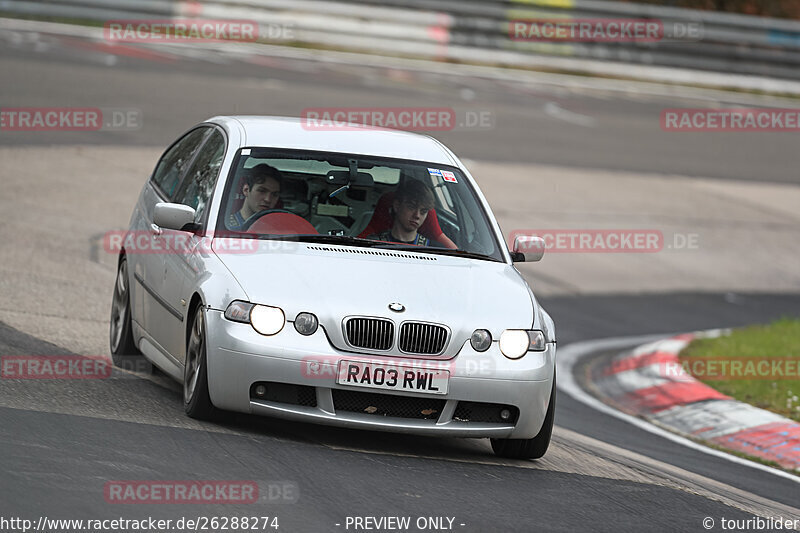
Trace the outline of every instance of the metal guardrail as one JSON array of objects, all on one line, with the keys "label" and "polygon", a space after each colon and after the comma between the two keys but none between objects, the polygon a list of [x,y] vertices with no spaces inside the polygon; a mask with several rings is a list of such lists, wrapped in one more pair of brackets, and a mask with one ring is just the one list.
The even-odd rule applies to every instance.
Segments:
[{"label": "metal guardrail", "polygon": [[[195,17],[217,19],[247,19],[256,21],[263,27],[289,26],[294,41],[332,47],[462,61],[559,70],[585,70],[574,65],[593,63],[592,72],[615,74],[612,65],[620,63],[683,68],[731,74],[754,75],[800,81],[800,22],[796,21],[603,0],[349,0],[342,2],[315,0],[211,0],[200,2],[159,0],[0,0],[0,12],[28,16],[92,20]],[[521,19],[554,19],[573,20],[590,18],[653,19],[671,28],[678,24],[694,24],[701,32],[699,40],[685,36],[652,42],[584,43],[512,41],[509,31],[510,22]]]},{"label": "metal guardrail", "polygon": [[[597,0],[381,0],[380,5],[408,8],[435,9],[448,15],[452,21],[447,25],[448,45],[609,61],[701,69],[729,73],[750,74],[800,80],[800,22],[796,21],[649,5]],[[700,24],[702,39],[698,41],[684,38],[650,43],[554,43],[513,41],[509,37],[509,21],[526,18],[547,19],[618,18],[661,20],[666,26],[677,24]],[[363,5],[375,5],[377,0],[348,0]]]}]

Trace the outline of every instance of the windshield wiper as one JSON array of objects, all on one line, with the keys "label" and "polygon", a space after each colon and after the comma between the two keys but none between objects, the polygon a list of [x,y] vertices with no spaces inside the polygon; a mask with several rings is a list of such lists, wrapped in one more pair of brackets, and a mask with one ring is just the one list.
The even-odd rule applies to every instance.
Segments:
[{"label": "windshield wiper", "polygon": [[374,247],[383,243],[374,240],[345,236],[307,234],[309,235],[270,235],[266,234],[258,237],[262,239],[301,242],[348,245],[368,247]]},{"label": "windshield wiper", "polygon": [[490,256],[464,250],[439,247],[413,245],[409,244],[398,244],[381,242],[379,247],[389,249],[400,249],[412,252],[434,253],[444,255],[448,255],[476,259],[489,260],[499,262],[498,260]]},{"label": "windshield wiper", "polygon": [[275,235],[263,234],[258,236],[259,239],[328,244],[348,245],[373,248],[405,250],[411,252],[432,253],[469,258],[502,262],[490,256],[464,250],[439,247],[425,246],[397,243],[345,236],[315,234],[299,235]]}]

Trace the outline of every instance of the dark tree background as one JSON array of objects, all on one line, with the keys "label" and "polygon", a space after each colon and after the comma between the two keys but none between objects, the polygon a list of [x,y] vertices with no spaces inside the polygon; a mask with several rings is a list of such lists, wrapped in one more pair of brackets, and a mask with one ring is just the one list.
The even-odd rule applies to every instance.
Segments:
[{"label": "dark tree background", "polygon": [[682,7],[763,16],[783,18],[800,19],[800,0],[620,0],[630,2],[655,4],[667,6]]}]

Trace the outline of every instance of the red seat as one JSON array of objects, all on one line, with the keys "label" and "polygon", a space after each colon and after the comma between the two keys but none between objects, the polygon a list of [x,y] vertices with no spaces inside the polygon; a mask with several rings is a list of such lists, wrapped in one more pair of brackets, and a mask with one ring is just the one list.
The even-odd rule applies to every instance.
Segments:
[{"label": "red seat", "polygon": [[[395,192],[391,191],[381,196],[377,203],[373,214],[367,226],[358,236],[358,238],[366,238],[370,236],[384,231],[388,229],[392,226],[392,219],[390,210],[394,199]],[[437,240],[443,233],[438,221],[435,209],[431,209],[426,219],[420,228],[418,232],[430,239]]]},{"label": "red seat", "polygon": [[253,223],[247,231],[248,233],[267,234],[290,235],[296,235],[319,234],[312,224],[303,218],[297,215],[289,213],[278,212],[264,215]]}]

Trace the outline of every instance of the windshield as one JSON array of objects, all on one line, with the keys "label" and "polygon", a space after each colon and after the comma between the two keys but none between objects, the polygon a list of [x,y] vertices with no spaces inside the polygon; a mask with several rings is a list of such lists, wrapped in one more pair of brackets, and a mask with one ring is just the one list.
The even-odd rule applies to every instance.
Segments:
[{"label": "windshield", "polygon": [[350,245],[415,249],[419,251],[479,257],[501,261],[503,257],[487,218],[472,187],[457,168],[414,161],[376,158],[361,155],[258,148],[241,149],[227,182],[217,230],[242,233],[268,239],[322,240]]}]

